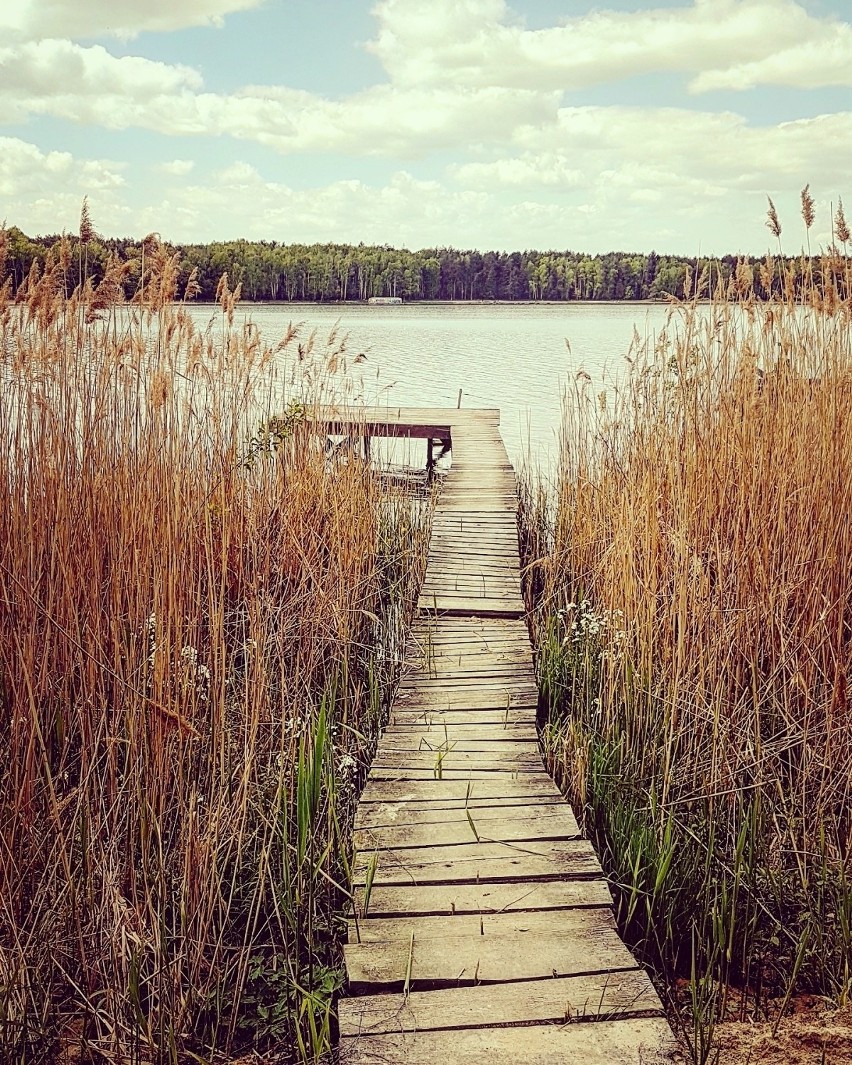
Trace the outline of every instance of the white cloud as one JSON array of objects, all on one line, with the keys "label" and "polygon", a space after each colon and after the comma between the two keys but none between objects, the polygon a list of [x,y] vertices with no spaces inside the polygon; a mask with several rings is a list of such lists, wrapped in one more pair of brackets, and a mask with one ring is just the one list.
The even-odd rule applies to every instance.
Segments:
[{"label": "white cloud", "polygon": [[68,41],[50,39],[18,46],[0,48],[0,106],[6,122],[23,119],[31,114],[49,114],[78,121],[98,123],[110,128],[118,128],[140,122],[159,98],[194,92],[202,87],[200,75],[188,67],[171,65],[134,56],[116,57],[100,46],[83,47]]},{"label": "white cloud", "polygon": [[339,102],[301,94],[284,100],[270,99],[264,88],[244,90],[236,100],[226,102],[219,126],[237,137],[244,136],[246,109],[252,108],[255,118],[253,137],[282,151],[342,151],[358,154],[386,154],[412,158],[445,148],[506,141],[514,128],[527,123],[538,124],[556,119],[558,96],[490,87],[475,89],[424,88],[398,89],[388,86],[377,86]]},{"label": "white cloud", "polygon": [[852,86],[852,27],[846,24],[837,24],[833,29],[813,40],[807,40],[758,60],[702,72],[690,82],[690,90],[695,93],[717,90],[747,90],[760,85],[780,85],[802,89],[810,89],[829,86]]},{"label": "white cloud", "polygon": [[94,218],[98,228],[118,232],[122,230],[110,228],[110,223],[118,220],[119,214],[116,210],[125,189],[126,181],[124,164],[106,160],[76,159],[68,152],[44,151],[20,139],[0,136],[0,158],[4,159],[0,172],[0,195],[3,199],[8,224],[14,224],[30,233],[54,233],[62,229],[73,230],[78,221],[83,197],[89,194],[98,204],[103,216]]},{"label": "white cloud", "polygon": [[[453,166],[449,173],[456,188],[474,187],[502,195],[565,207],[572,219],[580,212],[598,217],[606,228],[586,233],[587,239],[610,246],[660,247],[667,229],[668,246],[683,247],[691,232],[694,251],[702,233],[718,250],[760,246],[761,230],[752,223],[764,213],[766,192],[785,203],[791,225],[798,215],[795,194],[809,180],[831,197],[843,192],[852,168],[852,112],[824,115],[768,127],[751,126],[742,116],[668,108],[612,107],[562,108],[554,128],[527,128],[516,138],[517,154]],[[824,231],[815,239],[828,243],[828,211],[824,205],[820,216]]]},{"label": "white cloud", "polygon": [[[812,17],[797,0],[694,0],[692,6],[626,13],[596,12],[544,30],[529,30],[512,18],[504,0],[438,0],[425,6],[414,0],[381,0],[377,6],[378,34],[372,46],[388,70],[391,81],[337,100],[285,86],[248,86],[229,95],[205,91],[200,73],[190,67],[130,56],[116,57],[101,46],[85,47],[67,40],[47,39],[0,48],[0,110],[10,122],[41,114],[112,129],[145,128],[170,136],[228,136],[261,144],[283,153],[331,152],[415,159],[440,150],[506,145],[525,128],[551,130],[565,89],[649,71],[679,70],[692,76],[690,89],[741,88],[760,83],[824,84],[852,82],[852,25]],[[555,152],[538,183],[557,185],[575,180],[580,164]],[[496,167],[495,176],[504,183],[524,184],[530,180],[523,157]],[[224,0],[190,4],[185,19],[208,18],[227,7]],[[469,181],[480,183],[490,171],[473,162],[465,172]],[[166,18],[168,8],[155,3],[149,18]],[[91,17],[108,9],[90,0],[85,7]],[[115,25],[121,25],[130,3],[119,3]],[[61,7],[47,5],[41,13],[46,18]]]},{"label": "white cloud", "polygon": [[197,25],[221,25],[226,14],[258,6],[263,0],[181,0],[180,4],[171,0],[147,0],[143,3],[133,0],[7,0],[0,7],[0,32],[7,38],[33,41],[51,37],[75,39],[102,36],[112,36],[127,39],[143,31],[169,31]]},{"label": "white cloud", "polygon": [[112,129],[145,128],[167,135],[229,135],[240,140],[252,140],[283,152],[330,151],[412,157],[448,147],[503,139],[518,125],[555,119],[558,95],[491,87],[454,89],[423,87],[400,89],[382,84],[339,101],[280,86],[249,86],[231,95],[204,92],[201,76],[192,68],[135,57],[116,57],[100,46],[85,47],[68,41],[46,40],[17,47],[0,48],[0,109],[8,121],[22,121],[30,114],[44,114]]},{"label": "white cloud", "polygon": [[375,11],[380,26],[371,47],[397,84],[444,84],[447,80],[471,86],[497,85],[542,90],[571,90],[651,72],[670,71],[694,75],[692,90],[747,87],[760,83],[800,85],[852,85],[852,27],[835,19],[813,17],[797,0],[696,0],[689,6],[624,12],[603,10],[568,19],[560,26],[530,31],[512,17],[504,0],[435,0],[427,7],[412,0],[380,0]]},{"label": "white cloud", "polygon": [[571,188],[583,183],[584,172],[576,166],[578,161],[576,154],[557,151],[544,150],[539,153],[526,153],[520,157],[502,158],[487,163],[477,162],[455,165],[450,168],[450,173],[459,184],[482,188],[497,186],[527,188]]},{"label": "white cloud", "polygon": [[195,166],[194,160],[180,159],[174,159],[158,164],[155,169],[161,173],[173,177],[183,177],[191,173]]},{"label": "white cloud", "polygon": [[[566,186],[556,198],[543,197],[540,187],[484,181],[477,185],[421,179],[402,169],[380,183],[349,179],[296,188],[286,182],[269,180],[259,169],[238,158],[209,178],[188,184],[185,175],[164,175],[155,186],[144,180],[144,173],[102,160],[75,159],[67,153],[44,152],[18,139],[0,139],[4,162],[0,190],[8,220],[31,234],[75,228],[83,195],[88,193],[96,226],[102,233],[136,235],[158,230],[167,240],[188,242],[241,237],[292,242],[339,241],[376,243],[415,248],[446,245],[513,250],[521,247],[562,248],[597,251],[624,249],[718,253],[765,248],[768,238],[763,223],[771,173],[740,182],[737,173],[702,175],[700,158],[689,171],[679,171],[680,162],[643,157],[638,142],[630,152],[620,155],[601,140],[595,151],[593,167],[575,186]],[[785,248],[796,251],[799,185],[788,177],[776,199],[785,227]],[[812,187],[818,199],[813,245],[829,242],[829,211],[818,195],[834,196],[837,189],[820,172]],[[600,115],[562,115],[561,124],[585,128],[590,145]],[[773,152],[806,144],[810,134],[793,123]],[[632,116],[612,115],[613,140],[628,126]],[[528,148],[529,172],[535,169],[535,152]],[[842,123],[838,123],[830,136],[844,137]]]}]

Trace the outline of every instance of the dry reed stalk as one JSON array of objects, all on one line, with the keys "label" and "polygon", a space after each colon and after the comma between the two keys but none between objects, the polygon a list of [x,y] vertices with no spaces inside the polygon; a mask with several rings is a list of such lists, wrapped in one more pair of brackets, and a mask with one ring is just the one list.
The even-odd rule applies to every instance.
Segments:
[{"label": "dry reed stalk", "polygon": [[[637,356],[628,376],[604,409],[582,386],[565,400],[563,467],[556,501],[543,502],[528,491],[521,527],[537,579],[527,590],[537,630],[541,674],[553,708],[547,735],[553,762],[605,850],[621,889],[621,915],[648,956],[690,976],[690,957],[698,971],[745,983],[753,991],[796,985],[844,998],[849,992],[852,835],[852,522],[852,315],[847,264],[831,253],[816,263],[813,285],[793,300],[787,277],[780,278],[783,295],[756,305],[742,263],[735,270],[738,299],[673,307],[664,334]],[[769,228],[779,237],[781,228],[770,200]]]},{"label": "dry reed stalk", "polygon": [[[67,248],[19,292],[20,305],[5,323],[0,439],[0,747],[0,1053],[4,1060],[56,1060],[61,1053],[127,1063],[220,1058],[250,1043],[312,1058],[327,1049],[339,960],[334,952],[335,912],[342,905],[343,851],[359,768],[391,684],[422,521],[409,502],[382,492],[361,461],[329,462],[299,429],[304,402],[340,391],[323,355],[309,357],[291,383],[278,381],[274,352],[250,329],[231,328],[237,295],[228,291],[223,333],[197,334],[184,307],[170,304],[177,285],[175,262],[149,240],[136,307],[113,304],[123,268],[113,264],[97,288],[84,279],[66,301]],[[292,415],[280,436],[251,435],[290,396]],[[329,352],[342,369],[346,352],[336,343]],[[299,805],[310,772],[312,804]]]}]

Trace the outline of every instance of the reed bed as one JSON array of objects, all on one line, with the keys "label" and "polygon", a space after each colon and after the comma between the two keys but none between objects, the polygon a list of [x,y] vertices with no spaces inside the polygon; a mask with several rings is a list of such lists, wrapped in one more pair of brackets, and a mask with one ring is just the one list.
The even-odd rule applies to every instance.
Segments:
[{"label": "reed bed", "polygon": [[334,1038],[333,997],[343,978],[338,942],[348,880],[351,814],[399,664],[402,635],[425,542],[426,507],[382,488],[358,456],[329,458],[304,429],[314,401],[351,398],[345,340],[332,336],[325,345],[292,329],[272,347],[249,325],[234,324],[237,293],[220,284],[221,310],[206,329],[196,330],[176,294],[177,263],[150,237],[133,306],[115,306],[123,266],[113,262],[98,287],[86,280],[85,236],[63,241],[41,277],[36,270],[16,294],[0,288],[0,483],[0,1058],[5,1062],[220,1062],[248,1053],[267,1061],[319,1061]]},{"label": "reed bed", "polygon": [[713,1024],[736,1004],[741,1016],[777,1014],[797,991],[808,991],[848,1004],[852,986],[852,722],[849,695],[852,672],[852,280],[845,245],[804,266],[810,286],[797,296],[779,263],[767,257],[764,284],[777,294],[768,302],[755,302],[750,267],[722,289],[709,276],[698,279],[691,303],[673,305],[662,334],[632,346],[627,375],[610,394],[595,395],[583,375],[565,401],[561,466],[554,486],[525,474],[520,520],[527,598],[543,695],[543,736],[548,761],[582,815],[611,876],[620,925],[641,956],[663,976],[682,1015],[695,1061],[713,1061]]}]

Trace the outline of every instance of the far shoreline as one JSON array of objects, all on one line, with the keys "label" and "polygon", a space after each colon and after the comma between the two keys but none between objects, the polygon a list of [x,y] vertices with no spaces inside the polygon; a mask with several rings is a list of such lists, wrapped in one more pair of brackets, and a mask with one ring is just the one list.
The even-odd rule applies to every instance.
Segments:
[{"label": "far shoreline", "polygon": [[[361,307],[391,311],[404,307],[479,306],[546,306],[551,307],[574,306],[662,306],[682,304],[686,302],[702,304],[711,303],[708,299],[682,301],[675,298],[587,300],[487,300],[481,299],[459,300],[406,300],[399,304],[372,304],[367,300],[253,300],[242,296],[239,306],[276,307],[300,306],[333,307]],[[188,301],[186,305],[200,307],[220,305],[214,300]]]}]

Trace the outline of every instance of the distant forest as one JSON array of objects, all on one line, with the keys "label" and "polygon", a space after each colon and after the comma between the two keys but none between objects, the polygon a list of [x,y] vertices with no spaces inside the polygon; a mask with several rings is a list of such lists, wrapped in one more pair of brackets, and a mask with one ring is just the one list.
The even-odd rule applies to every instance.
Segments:
[{"label": "distant forest", "polygon": [[[231,287],[240,284],[242,298],[252,301],[318,301],[365,300],[374,296],[400,297],[404,300],[505,300],[509,301],[634,300],[685,298],[694,278],[709,276],[714,287],[736,275],[741,284],[744,273],[751,275],[756,296],[767,296],[767,276],[773,288],[780,284],[777,263],[769,276],[760,259],[730,255],[715,259],[617,252],[593,255],[569,251],[484,252],[441,248],[411,251],[384,246],[332,244],[287,244],[238,240],[205,244],[165,245],[176,255],[180,273],[179,294],[195,270],[198,300],[213,301],[220,277],[227,272]],[[143,253],[143,241],[94,237],[86,245],[87,270],[95,283],[99,280],[111,253],[131,264],[125,284],[128,299],[135,291]],[[7,229],[7,271],[16,287],[27,277],[35,259],[40,267],[61,238],[54,236],[30,238],[14,226]],[[804,260],[787,260],[787,266],[804,270]]]}]

